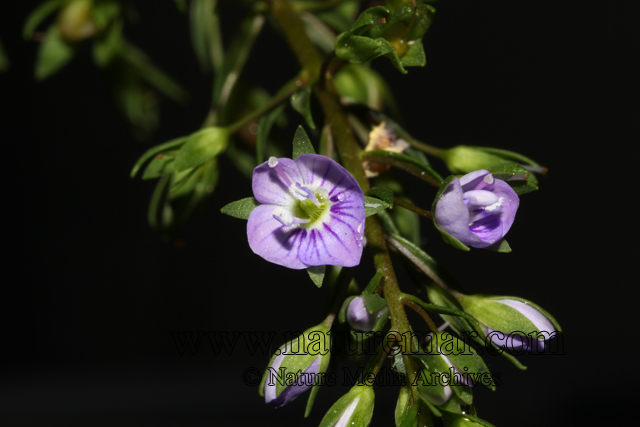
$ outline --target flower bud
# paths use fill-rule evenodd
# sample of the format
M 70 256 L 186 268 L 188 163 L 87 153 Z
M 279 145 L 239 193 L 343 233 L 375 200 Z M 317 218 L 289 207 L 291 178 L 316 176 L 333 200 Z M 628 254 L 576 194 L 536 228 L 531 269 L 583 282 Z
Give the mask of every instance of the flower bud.
M 58 16 L 58 27 L 63 38 L 68 42 L 75 42 L 95 35 L 96 31 L 96 26 L 91 16 L 92 0 L 77 0 L 69 3 L 61 10 Z
M 264 396 L 266 403 L 273 403 L 277 409 L 292 401 L 315 385 L 319 376 L 325 372 L 329 363 L 330 355 L 329 347 L 330 345 L 329 326 L 324 323 L 307 330 L 299 336 L 280 347 L 272 358 L 260 385 L 260 394 Z
M 443 160 L 446 164 L 449 170 L 454 174 L 467 173 L 481 169 L 489 169 L 499 164 L 513 162 L 520 164 L 528 170 L 532 172 L 545 172 L 546 168 L 540 167 L 537 163 L 530 159 L 517 153 L 511 151 L 486 147 L 478 147 L 461 145 L 443 151 Z
M 320 427 L 366 427 L 370 424 L 373 412 L 374 406 L 375 395 L 371 387 L 365 386 L 354 386 L 348 393 L 340 398 L 329 410 L 321 421 Z
M 478 295 L 462 295 L 457 298 L 465 311 L 473 316 L 480 322 L 483 331 L 493 344 L 501 348 L 516 352 L 535 351 L 544 351 L 545 341 L 556 335 L 556 331 L 561 331 L 560 326 L 551 315 L 538 306 L 526 300 L 515 297 L 509 297 Z
M 511 187 L 505 182 L 496 178 L 486 170 L 479 170 L 466 174 L 460 178 L 452 177 L 445 181 L 441 190 L 440 197 L 435 200 L 433 209 L 435 226 L 442 232 L 445 239 L 450 242 L 452 237 L 464 245 L 479 248 L 485 248 L 499 243 L 512 226 L 519 203 L 519 197 Z
M 387 315 L 389 311 L 388 306 L 384 305 L 383 307 L 372 312 L 366 306 L 364 298 L 359 296 L 352 299 L 347 310 L 347 320 L 350 326 L 355 330 L 365 332 L 370 332 L 374 329 L 380 318 Z

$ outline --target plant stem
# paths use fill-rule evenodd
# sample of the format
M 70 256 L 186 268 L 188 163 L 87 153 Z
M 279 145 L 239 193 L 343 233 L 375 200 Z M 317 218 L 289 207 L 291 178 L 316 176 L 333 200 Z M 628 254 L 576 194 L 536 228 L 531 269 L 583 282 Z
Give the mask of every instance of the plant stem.
M 235 132 L 247 124 L 261 116 L 277 106 L 281 103 L 286 100 L 297 91 L 305 86 L 309 83 L 309 79 L 305 75 L 301 74 L 301 75 L 288 82 L 269 102 L 229 126 L 231 133 Z
M 364 192 L 370 188 L 360 158 L 360 148 L 352 133 L 346 114 L 330 81 L 322 88 L 315 84 L 314 92 L 319 100 L 325 116 L 326 123 L 330 124 L 333 138 L 343 165 L 354 177 Z M 385 275 L 383 291 L 388 303 L 391 317 L 391 329 L 401 334 L 411 331 L 402 301 L 402 297 L 386 243 L 383 229 L 379 221 L 374 215 L 366 219 L 365 231 L 369 248 L 373 254 L 376 268 Z M 302 68 L 308 72 L 311 79 L 318 78 L 323 61 L 321 56 L 306 34 L 300 17 L 294 10 L 289 0 L 271 0 L 271 13 L 284 35 Z M 404 353 L 403 359 L 410 382 L 414 381 L 417 368 L 412 358 Z M 414 399 L 418 399 L 417 389 L 413 387 Z
M 439 332 L 437 327 L 431 318 L 421 306 L 420 302 L 417 298 L 410 296 L 412 295 L 403 294 L 402 301 L 403 303 L 411 308 L 423 318 L 429 327 L 434 333 Z
M 417 140 L 411 137 L 403 137 L 410 145 L 426 153 L 438 158 L 442 159 L 443 157 L 444 150 L 427 144 Z
M 432 218 L 431 213 L 431 212 L 420 208 L 399 198 L 393 197 L 394 204 L 404 208 L 418 214 L 427 218 Z

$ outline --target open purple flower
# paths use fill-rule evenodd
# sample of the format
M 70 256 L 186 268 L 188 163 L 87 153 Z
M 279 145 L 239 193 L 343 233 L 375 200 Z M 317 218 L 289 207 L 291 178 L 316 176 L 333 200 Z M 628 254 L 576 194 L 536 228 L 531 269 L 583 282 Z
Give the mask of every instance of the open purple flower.
M 300 154 L 296 161 L 286 158 L 272 158 L 254 169 L 252 185 L 254 196 L 261 204 L 252 211 L 248 219 L 247 232 L 250 247 L 256 253 L 268 261 L 293 269 L 304 269 L 311 266 L 336 265 L 349 267 L 359 264 L 363 249 L 364 224 L 365 218 L 364 195 L 358 183 L 343 167 L 328 157 L 314 154 Z
M 512 226 L 519 203 L 518 194 L 504 181 L 494 178 L 492 174 L 486 170 L 479 170 L 467 174 L 459 178 L 454 178 L 436 203 L 434 215 L 436 223 L 445 232 L 457 239 L 465 245 L 480 248 L 488 247 L 500 241 L 506 234 Z

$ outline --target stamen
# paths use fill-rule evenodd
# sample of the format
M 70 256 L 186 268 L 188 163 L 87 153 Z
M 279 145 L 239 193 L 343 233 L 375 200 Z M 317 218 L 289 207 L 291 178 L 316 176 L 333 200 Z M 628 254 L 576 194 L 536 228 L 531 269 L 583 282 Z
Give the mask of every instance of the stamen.
M 280 177 L 285 184 L 289 187 L 291 187 L 291 182 L 278 162 L 277 158 L 273 156 L 269 158 L 268 163 L 269 167 L 274 169 Z
M 311 219 L 304 219 L 295 217 L 286 209 L 282 207 L 279 207 L 273 210 L 273 217 L 283 225 L 286 226 L 291 226 L 295 224 L 300 224 L 309 223 Z
M 315 195 L 312 191 L 296 182 L 296 183 L 291 185 L 289 188 L 290 193 L 297 199 L 301 201 L 310 200 L 316 207 L 320 207 L 320 203 Z

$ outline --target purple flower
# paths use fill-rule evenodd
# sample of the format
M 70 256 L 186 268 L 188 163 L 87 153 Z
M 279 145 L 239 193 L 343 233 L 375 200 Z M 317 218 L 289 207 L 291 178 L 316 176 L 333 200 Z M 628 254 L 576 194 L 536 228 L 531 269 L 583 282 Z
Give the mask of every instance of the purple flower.
M 387 315 L 389 310 L 387 305 L 373 313 L 369 313 L 366 307 L 363 297 L 355 297 L 349 304 L 347 311 L 347 320 L 351 327 L 355 330 L 364 332 L 368 332 L 372 331 L 381 317 Z
M 286 158 L 272 158 L 254 169 L 252 185 L 254 196 L 261 204 L 252 211 L 248 219 L 247 232 L 250 247 L 254 252 L 270 262 L 294 269 L 304 269 L 310 266 L 333 265 L 351 267 L 359 264 L 363 249 L 364 224 L 365 218 L 364 195 L 358 183 L 343 167 L 328 157 L 314 154 L 303 154 L 298 156 L 296 161 Z
M 488 247 L 500 241 L 506 234 L 512 226 L 519 203 L 519 198 L 513 189 L 505 182 L 495 178 L 486 170 L 478 170 L 452 180 L 435 205 L 434 217 L 437 224 L 442 230 L 457 239 L 465 245 L 480 248 Z

